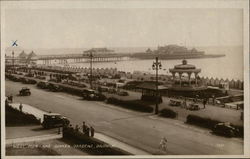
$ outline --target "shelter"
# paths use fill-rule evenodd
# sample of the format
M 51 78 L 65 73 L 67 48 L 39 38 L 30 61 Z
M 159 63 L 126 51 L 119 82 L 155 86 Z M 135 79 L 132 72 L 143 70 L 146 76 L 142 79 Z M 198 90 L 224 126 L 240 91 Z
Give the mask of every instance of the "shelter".
M 145 82 L 141 84 L 139 84 L 136 88 L 143 90 L 142 91 L 141 101 L 142 100 L 146 101 L 155 102 L 157 99 L 157 89 L 158 87 L 158 98 L 159 96 L 158 102 L 161 103 L 162 101 L 161 94 L 167 92 L 167 90 L 168 88 L 162 85 L 157 85 L 156 87 L 156 83 L 154 82 Z

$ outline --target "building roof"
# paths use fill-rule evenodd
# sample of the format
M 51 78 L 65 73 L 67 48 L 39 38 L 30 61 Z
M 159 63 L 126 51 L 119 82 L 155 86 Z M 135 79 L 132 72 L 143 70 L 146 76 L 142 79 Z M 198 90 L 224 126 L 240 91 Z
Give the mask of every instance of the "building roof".
M 156 90 L 156 86 L 155 83 L 141 83 L 143 84 L 139 84 L 137 87 L 137 88 L 147 90 L 151 90 L 155 91 Z M 168 88 L 162 85 L 158 85 L 158 90 L 163 90 Z
M 113 53 L 114 51 L 115 50 L 111 50 L 106 48 L 93 48 L 91 49 L 83 52 L 87 53 L 91 52 L 98 53 Z
M 28 55 L 23 51 L 17 56 L 20 58 L 27 58 Z
M 32 51 L 31 53 L 27 55 L 27 59 L 32 59 L 37 58 L 37 55 Z

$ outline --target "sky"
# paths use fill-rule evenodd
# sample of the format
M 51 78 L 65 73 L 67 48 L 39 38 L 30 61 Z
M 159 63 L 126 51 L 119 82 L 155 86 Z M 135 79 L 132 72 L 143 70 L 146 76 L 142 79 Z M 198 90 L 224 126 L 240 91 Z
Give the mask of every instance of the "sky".
M 6 9 L 4 20 L 4 24 L 5 42 L 7 46 L 11 46 L 13 40 L 18 40 L 18 45 L 23 48 L 81 48 L 104 47 L 155 47 L 160 45 L 176 44 L 188 46 L 239 46 L 243 45 L 243 17 L 241 9 L 187 9 L 151 8 L 145 9 L 127 8 L 111 9 L 107 8 L 77 9 L 48 9 Z

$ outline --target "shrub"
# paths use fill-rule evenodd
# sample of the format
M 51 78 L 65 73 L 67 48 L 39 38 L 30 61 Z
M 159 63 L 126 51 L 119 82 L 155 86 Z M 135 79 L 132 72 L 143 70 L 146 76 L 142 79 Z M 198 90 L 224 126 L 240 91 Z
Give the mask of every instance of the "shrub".
M 188 115 L 187 118 L 186 122 L 190 124 L 196 125 L 198 126 L 212 129 L 216 124 L 220 123 L 220 121 L 215 120 L 208 118 L 201 117 L 196 115 Z
M 161 110 L 159 115 L 163 117 L 172 118 L 176 118 L 178 114 L 176 114 L 178 113 L 174 111 L 171 109 L 165 108 Z
M 20 111 L 16 109 L 11 107 L 11 106 L 6 105 L 6 124 L 7 126 L 20 125 L 25 125 L 40 124 L 40 122 L 34 115 L 21 112 Z
M 136 111 L 147 112 L 153 112 L 153 108 L 140 101 L 136 100 L 128 101 L 121 100 L 113 97 L 111 97 L 107 99 L 107 103 L 112 104 L 123 107 L 124 108 L 131 109 Z

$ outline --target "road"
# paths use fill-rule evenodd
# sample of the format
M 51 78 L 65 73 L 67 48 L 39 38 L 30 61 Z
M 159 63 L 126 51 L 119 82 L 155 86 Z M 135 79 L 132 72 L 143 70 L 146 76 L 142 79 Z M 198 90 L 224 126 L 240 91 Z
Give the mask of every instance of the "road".
M 93 126 L 99 132 L 117 139 L 130 145 L 140 148 L 153 154 L 182 155 L 215 155 L 222 154 L 226 155 L 233 154 L 243 154 L 243 140 L 238 138 L 229 138 L 213 135 L 208 130 L 199 128 L 185 124 L 181 121 L 170 119 L 161 118 L 152 114 L 136 112 L 106 104 L 102 102 L 84 101 L 79 97 L 60 92 L 50 92 L 45 90 L 39 89 L 34 85 L 26 85 L 19 82 L 13 82 L 6 79 L 6 95 L 13 94 L 14 96 L 14 102 L 20 102 L 31 105 L 43 110 L 48 111 L 57 112 L 69 118 L 73 124 L 77 124 L 81 125 L 82 121 L 84 121 Z M 19 90 L 25 86 L 31 87 L 31 96 L 22 97 L 17 95 Z M 163 152 L 158 149 L 160 141 L 162 137 L 166 137 L 168 141 L 167 146 L 167 152 Z

